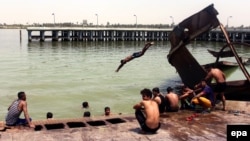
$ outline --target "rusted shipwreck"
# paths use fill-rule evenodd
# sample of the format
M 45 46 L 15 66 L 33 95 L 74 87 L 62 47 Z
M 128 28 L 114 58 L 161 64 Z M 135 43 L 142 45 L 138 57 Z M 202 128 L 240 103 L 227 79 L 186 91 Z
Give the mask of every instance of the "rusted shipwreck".
M 226 43 L 225 46 L 222 47 L 221 52 L 227 47 L 233 55 L 246 78 L 245 80 L 227 81 L 227 87 L 225 91 L 225 96 L 227 100 L 250 101 L 250 78 L 249 74 L 237 53 L 234 46 L 235 43 L 230 42 L 227 32 L 224 27 L 217 18 L 218 13 L 216 9 L 214 8 L 213 4 L 212 4 L 195 14 L 191 16 L 184 20 L 176 26 L 170 34 L 169 39 L 171 44 L 171 48 L 168 55 L 168 60 L 171 65 L 175 67 L 183 83 L 189 87 L 192 88 L 203 79 L 207 74 L 205 68 L 201 65 L 198 62 L 192 55 L 186 47 L 187 43 L 188 44 L 198 36 L 203 34 L 211 30 L 216 28 L 220 28 L 224 35 Z M 216 65 L 219 62 L 217 57 L 216 62 L 212 62 Z M 217 84 L 211 83 L 212 89 Z

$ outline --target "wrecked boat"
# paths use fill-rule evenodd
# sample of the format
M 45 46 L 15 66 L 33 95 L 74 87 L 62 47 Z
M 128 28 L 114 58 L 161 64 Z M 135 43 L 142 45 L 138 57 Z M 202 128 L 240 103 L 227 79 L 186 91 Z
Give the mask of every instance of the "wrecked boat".
M 223 51 L 221 51 L 217 52 L 213 50 L 207 49 L 207 51 L 215 57 L 217 58 L 215 62 L 211 63 L 209 63 L 201 66 L 205 67 L 205 69 L 211 67 L 211 66 L 216 67 L 222 70 L 222 71 L 226 71 L 230 69 L 237 69 L 239 65 L 237 62 L 225 61 L 226 60 L 220 61 L 219 60 L 220 58 L 233 57 L 234 57 L 234 56 L 231 50 Z M 240 57 L 239 58 L 243 65 L 250 65 L 250 58 Z
M 239 66 L 238 63 L 234 62 L 226 61 L 217 61 L 219 62 L 215 62 L 202 65 L 205 69 L 212 67 L 216 67 L 223 71 L 224 73 L 224 71 L 228 71 L 228 70 L 232 69 L 236 70 L 238 67 Z
M 202 65 L 205 69 L 211 67 L 216 67 L 223 71 L 226 71 L 230 69 L 235 69 L 235 71 L 238 67 L 240 65 L 236 62 L 228 61 L 222 60 L 224 61 L 219 61 L 220 58 L 233 57 L 234 57 L 234 55 L 231 50 L 223 51 L 221 51 L 217 52 L 213 50 L 207 49 L 208 52 L 212 55 L 217 58 L 215 62 Z M 239 57 L 239 58 L 243 65 L 250 65 L 250 58 Z
M 214 64 L 218 66 L 215 66 L 222 69 L 226 68 L 238 66 L 238 63 L 234 62 L 224 61 L 219 61 L 220 58 L 233 57 L 234 57 L 233 51 L 229 50 L 224 51 L 224 49 L 229 45 L 226 45 L 222 47 L 218 52 L 213 50 L 207 49 L 208 52 L 215 57 L 216 57 L 216 62 Z M 245 65 L 249 65 L 250 63 L 250 58 L 243 57 L 239 57 L 240 61 Z M 243 45 L 243 47 L 246 46 L 246 47 L 250 47 L 250 44 L 245 43 L 231 42 L 231 44 L 236 44 Z
M 217 52 L 213 50 L 207 49 L 207 51 L 215 57 L 233 57 L 234 55 L 231 50 L 223 51 L 221 51 Z
M 195 14 L 189 17 L 178 24 L 169 35 L 169 39 L 171 44 L 171 48 L 167 57 L 170 64 L 175 67 L 183 83 L 188 87 L 193 88 L 197 84 L 203 79 L 204 79 L 207 74 L 205 68 L 201 65 L 199 63 L 193 56 L 186 47 L 186 45 L 193 41 L 196 37 L 216 28 L 220 28 L 222 33 L 223 33 L 225 38 L 226 44 L 221 51 L 228 47 L 233 56 L 236 60 L 238 66 L 239 66 L 246 78 L 245 80 L 226 81 L 227 85 L 225 92 L 225 96 L 227 100 L 250 101 L 250 78 L 249 74 L 237 53 L 235 49 L 234 44 L 230 42 L 228 35 L 224 27 L 217 18 L 218 13 L 213 4 L 212 4 Z M 214 88 L 216 84 L 212 82 L 211 87 Z M 217 57 L 217 60 L 213 63 L 219 62 Z

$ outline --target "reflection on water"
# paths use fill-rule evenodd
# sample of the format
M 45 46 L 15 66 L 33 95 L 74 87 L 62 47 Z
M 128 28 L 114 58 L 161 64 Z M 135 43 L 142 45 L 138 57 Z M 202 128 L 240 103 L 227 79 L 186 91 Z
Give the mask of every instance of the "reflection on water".
M 142 49 L 146 42 L 49 42 L 27 42 L 27 34 L 25 30 L 22 31 L 22 42 L 19 41 L 19 30 L 0 30 L 0 36 L 5 38 L 0 38 L 0 51 L 2 55 L 0 56 L 1 72 L 0 88 L 1 92 L 1 105 L 0 109 L 1 119 L 3 120 L 9 105 L 16 96 L 17 92 L 21 90 L 27 92 L 27 97 L 30 115 L 35 119 L 44 119 L 48 111 L 53 112 L 56 118 L 82 117 L 83 113 L 81 106 L 82 101 L 88 101 L 91 108 L 91 115 L 98 116 L 103 114 L 105 106 L 110 106 L 113 113 L 117 113 L 130 114 L 134 112 L 132 106 L 141 99 L 140 90 L 144 88 L 152 88 L 158 86 L 164 94 L 168 86 L 174 86 L 180 84 L 179 77 L 174 68 L 167 62 L 167 55 L 170 48 L 169 42 L 165 41 L 156 41 L 154 45 L 149 48 L 145 55 L 128 63 L 117 73 L 115 71 L 119 64 L 121 59 L 134 52 Z M 207 52 L 208 48 L 218 50 L 222 43 L 202 42 L 195 42 L 187 47 L 198 60 L 200 64 L 215 62 L 215 58 Z M 238 68 L 234 73 L 228 76 L 228 80 L 233 79 L 242 79 L 244 77 Z M 243 49 L 239 47 L 239 54 L 248 56 L 249 49 Z

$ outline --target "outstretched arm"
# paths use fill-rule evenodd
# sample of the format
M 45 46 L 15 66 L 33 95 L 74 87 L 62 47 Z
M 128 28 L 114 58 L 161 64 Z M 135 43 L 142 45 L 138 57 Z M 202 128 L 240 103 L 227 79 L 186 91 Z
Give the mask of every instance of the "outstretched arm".
M 142 54 L 144 54 L 149 47 L 155 43 L 153 42 L 148 42 L 148 44 L 147 42 L 142 50 Z
M 199 93 L 195 96 L 193 97 L 196 98 L 206 95 L 207 94 L 203 91 Z
M 125 58 L 126 59 L 121 60 L 121 63 L 117 69 L 116 72 L 118 72 L 123 66 L 125 64 L 133 59 L 132 55 L 130 55 Z
M 131 55 L 127 57 L 122 61 L 124 62 L 121 62 L 121 63 L 117 69 L 116 72 L 117 72 L 122 68 L 125 63 L 130 61 L 135 58 L 140 57 L 144 54 L 149 47 L 155 43 L 153 42 L 149 42 L 146 44 L 145 45 L 141 52 L 136 52 L 133 54 L 138 54 L 133 57 L 133 55 Z
M 120 72 L 119 71 L 123 66 L 125 63 L 121 63 L 117 69 L 116 68 L 116 72 Z
M 194 90 L 190 89 L 191 88 L 186 87 L 183 92 L 183 95 L 179 96 L 179 99 L 183 99 L 189 96 L 194 93 Z

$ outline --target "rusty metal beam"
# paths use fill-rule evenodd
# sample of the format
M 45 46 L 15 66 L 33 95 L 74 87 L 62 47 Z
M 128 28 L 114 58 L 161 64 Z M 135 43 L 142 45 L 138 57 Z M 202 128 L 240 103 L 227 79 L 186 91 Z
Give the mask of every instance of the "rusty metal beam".
M 250 77 L 248 72 L 240 59 L 234 47 L 231 43 L 229 39 L 228 35 L 223 25 L 221 24 L 220 23 L 220 28 L 222 31 L 226 39 L 226 41 L 229 47 L 234 55 L 234 56 L 240 67 L 247 80 L 250 82 Z

